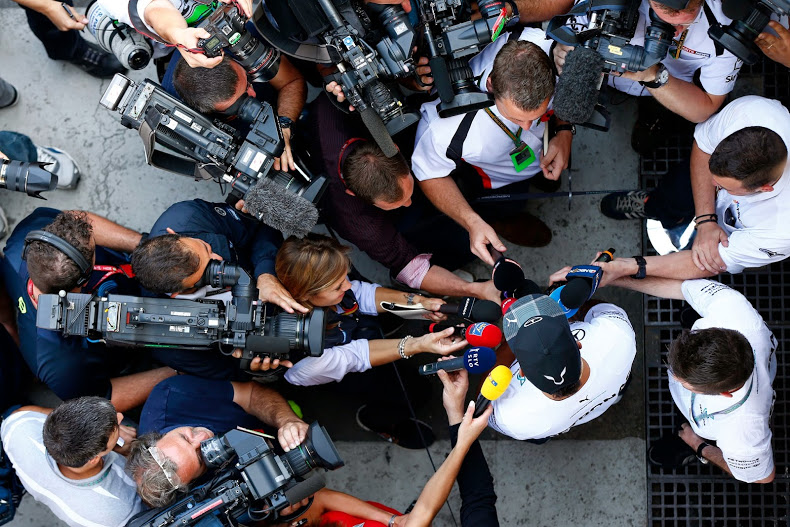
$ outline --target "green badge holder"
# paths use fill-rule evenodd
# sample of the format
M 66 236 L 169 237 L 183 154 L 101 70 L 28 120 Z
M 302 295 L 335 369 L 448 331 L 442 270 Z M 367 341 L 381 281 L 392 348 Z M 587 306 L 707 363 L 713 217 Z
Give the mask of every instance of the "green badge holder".
M 516 172 L 520 172 L 535 161 L 536 157 L 534 152 L 528 144 L 523 143 L 510 151 L 510 156 Z

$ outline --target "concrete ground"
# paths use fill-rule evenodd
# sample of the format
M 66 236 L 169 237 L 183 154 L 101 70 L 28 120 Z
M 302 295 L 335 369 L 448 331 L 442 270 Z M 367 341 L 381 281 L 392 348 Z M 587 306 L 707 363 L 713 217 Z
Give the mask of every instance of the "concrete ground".
M 141 142 L 135 132 L 122 128 L 116 116 L 97 104 L 108 83 L 90 77 L 71 65 L 48 60 L 40 43 L 30 34 L 22 10 L 0 1 L 0 75 L 18 88 L 22 96 L 19 106 L 0 112 L 0 129 L 27 133 L 37 144 L 58 146 L 70 152 L 82 166 L 83 178 L 77 190 L 49 192 L 45 203 L 18 193 L 0 192 L 0 203 L 12 227 L 38 206 L 89 210 L 134 229 L 146 230 L 172 202 L 195 198 L 222 201 L 218 187 L 212 183 L 194 181 L 145 166 Z M 532 525 L 629 526 L 646 524 L 642 318 L 642 301 L 638 295 L 604 290 L 598 295 L 627 309 L 637 333 L 639 353 L 633 369 L 634 381 L 625 399 L 600 418 L 542 446 L 516 442 L 486 431 L 483 444 L 496 484 L 501 525 Z M 433 472 L 424 451 L 409 451 L 380 442 L 356 429 L 348 407 L 320 417 L 336 437 L 347 467 L 328 475 L 331 486 L 369 500 L 375 500 L 405 510 Z M 639 225 L 635 222 L 615 222 L 602 217 L 596 206 L 600 196 L 574 197 L 570 212 L 567 197 L 534 201 L 527 207 L 553 228 L 554 240 L 547 248 L 527 249 L 508 244 L 510 256 L 521 262 L 529 276 L 543 284 L 551 272 L 567 264 L 587 263 L 598 250 L 615 246 L 619 255 L 641 254 Z M 627 145 L 636 107 L 630 102 L 611 108 L 614 117 L 613 130 L 606 134 L 581 128 L 573 144 L 573 190 L 623 189 L 637 187 L 637 158 Z M 27 497 L 11 526 L 59 525 L 46 508 Z M 387 283 L 387 272 L 355 253 L 354 261 L 368 278 Z M 429 449 L 438 466 L 450 448 L 447 440 L 439 440 Z M 436 400 L 426 418 L 436 426 L 445 418 Z M 455 525 L 445 507 L 434 524 L 441 527 Z M 468 267 L 479 278 L 491 272 L 482 263 Z M 457 520 L 460 503 L 455 490 L 449 503 Z M 151 68 L 130 74 L 135 79 L 156 76 Z M 567 189 L 567 174 L 562 185 Z

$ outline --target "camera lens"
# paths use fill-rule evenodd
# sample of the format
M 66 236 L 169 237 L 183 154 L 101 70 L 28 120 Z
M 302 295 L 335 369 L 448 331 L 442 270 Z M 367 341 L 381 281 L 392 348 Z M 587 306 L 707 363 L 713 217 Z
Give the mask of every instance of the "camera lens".
M 0 188 L 5 188 L 13 191 L 26 192 L 28 195 L 38 197 L 40 192 L 50 190 L 54 190 L 57 186 L 58 177 L 42 167 L 45 165 L 38 163 L 30 163 L 11 160 L 0 160 Z
M 298 477 L 302 477 L 315 468 L 322 468 L 333 470 L 342 467 L 344 463 L 336 449 L 326 429 L 317 422 L 313 422 L 309 427 L 306 440 L 295 449 L 285 453 L 284 457 L 294 474 Z
M 206 466 L 210 468 L 219 468 L 231 459 L 235 453 L 233 449 L 223 444 L 221 438 L 213 437 L 200 442 L 200 452 Z

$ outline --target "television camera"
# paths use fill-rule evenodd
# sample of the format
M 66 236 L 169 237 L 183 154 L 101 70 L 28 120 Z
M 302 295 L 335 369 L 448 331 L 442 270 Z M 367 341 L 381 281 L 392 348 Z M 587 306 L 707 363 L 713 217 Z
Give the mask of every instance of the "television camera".
M 237 348 L 242 350 L 241 368 L 248 370 L 251 360 L 256 357 L 268 357 L 295 362 L 306 356 L 317 357 L 323 355 L 325 318 L 323 309 L 315 309 L 308 314 L 289 314 L 257 299 L 258 291 L 248 273 L 239 266 L 218 260 L 211 260 L 198 286 L 209 285 L 218 288 L 231 287 L 231 301 L 227 304 L 220 300 L 189 300 L 174 298 L 154 298 L 112 294 L 102 297 L 80 293 L 40 294 L 36 325 L 40 328 L 62 332 L 64 336 L 86 337 L 103 341 L 110 345 L 202 350 L 213 349 L 217 344 L 223 353 L 229 354 Z
M 746 64 L 754 64 L 760 59 L 761 52 L 755 41 L 756 37 L 764 31 L 773 14 L 782 16 L 790 14 L 790 3 L 786 0 L 725 0 L 722 5 L 724 14 L 734 21 L 726 27 L 718 24 L 709 27 L 708 34 L 714 41 L 718 42 Z
M 219 471 L 209 482 L 192 490 L 189 495 L 170 506 L 143 512 L 128 522 L 127 527 L 163 527 L 169 525 L 184 527 L 194 524 L 213 514 L 224 525 L 230 527 L 236 524 L 234 520 L 246 512 L 253 522 L 264 520 L 285 521 L 290 519 L 279 515 L 281 509 L 300 502 L 326 486 L 325 479 L 316 469 L 334 470 L 342 467 L 344 463 L 327 432 L 318 422 L 313 422 L 308 429 L 306 440 L 298 447 L 280 456 L 274 453 L 271 446 L 260 433 L 240 428 L 230 431 L 223 436 L 208 439 L 200 443 L 200 454 L 206 466 Z M 294 513 L 291 518 L 305 511 L 303 507 Z

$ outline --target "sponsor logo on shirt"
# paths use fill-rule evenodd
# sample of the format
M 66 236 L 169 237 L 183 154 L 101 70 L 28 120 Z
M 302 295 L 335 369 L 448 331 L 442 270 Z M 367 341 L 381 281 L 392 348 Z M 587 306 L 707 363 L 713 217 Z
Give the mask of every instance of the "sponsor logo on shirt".
M 226 211 L 223 208 L 219 207 L 214 207 L 215 212 L 219 215 L 223 217 L 227 216 L 226 215 Z
M 20 296 L 18 300 L 18 309 L 21 314 L 26 314 L 27 310 L 26 309 L 26 304 L 22 296 Z
M 781 256 L 786 256 L 782 253 L 780 253 L 772 251 L 768 249 L 763 248 L 759 248 L 759 252 L 760 251 L 766 254 L 770 257 Z
M 710 58 L 711 54 L 691 49 L 686 46 L 682 46 L 682 51 L 690 54 L 698 56 L 702 58 Z
M 583 328 L 578 328 L 572 330 L 572 334 L 574 338 L 578 341 L 582 341 L 586 334 Z

